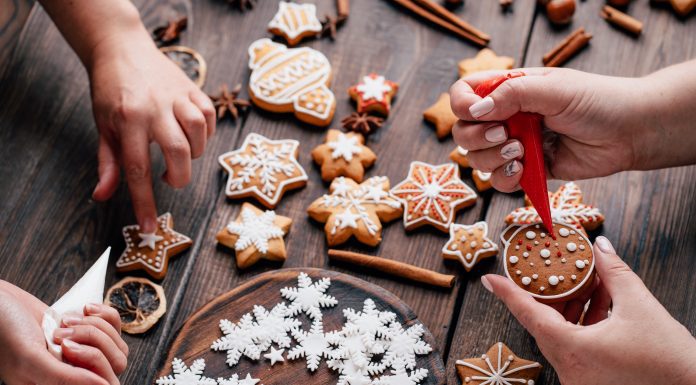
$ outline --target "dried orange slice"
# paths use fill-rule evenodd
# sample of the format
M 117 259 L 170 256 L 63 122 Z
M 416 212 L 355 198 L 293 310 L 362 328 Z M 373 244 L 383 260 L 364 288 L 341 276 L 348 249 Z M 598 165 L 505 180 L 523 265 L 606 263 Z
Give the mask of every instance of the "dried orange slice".
M 183 71 L 198 87 L 202 87 L 205 82 L 207 70 L 207 65 L 201 54 L 191 48 L 184 46 L 165 46 L 165 47 L 158 48 Z
M 162 287 L 144 278 L 126 277 L 114 285 L 108 290 L 104 303 L 118 311 L 122 322 L 121 329 L 125 332 L 131 334 L 140 334 L 144 333 L 154 326 L 165 312 L 167 307 L 166 300 Z

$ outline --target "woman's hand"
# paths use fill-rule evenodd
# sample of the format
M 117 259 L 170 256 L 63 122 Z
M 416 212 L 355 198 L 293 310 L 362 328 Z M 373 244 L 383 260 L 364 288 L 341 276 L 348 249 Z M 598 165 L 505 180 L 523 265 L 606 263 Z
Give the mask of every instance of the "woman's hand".
M 655 298 L 644 285 L 640 279 L 616 254 L 610 242 L 605 237 L 598 237 L 594 246 L 598 281 L 593 292 L 588 310 L 584 314 L 582 325 L 577 324 L 585 308 L 583 301 L 575 301 L 553 308 L 535 301 L 532 296 L 508 279 L 497 275 L 482 276 L 482 284 L 502 300 L 517 319 L 534 337 L 541 351 L 555 369 L 561 383 L 565 385 L 613 385 L 617 384 L 648 385 L 667 383 L 678 385 L 693 385 L 696 378 L 696 369 L 693 365 L 693 359 L 696 355 L 696 341 L 686 328 L 677 322 Z
M 64 323 L 54 334 L 56 343 L 61 344 L 64 362 L 57 359 L 48 351 L 41 323 L 46 305 L 30 294 L 4 281 L 0 281 L 0 347 L 0 378 L 6 385 L 118 385 L 119 381 L 116 376 L 125 370 L 127 362 L 128 348 L 120 336 L 120 318 L 115 310 L 101 304 L 86 305 L 83 315 L 64 317 Z

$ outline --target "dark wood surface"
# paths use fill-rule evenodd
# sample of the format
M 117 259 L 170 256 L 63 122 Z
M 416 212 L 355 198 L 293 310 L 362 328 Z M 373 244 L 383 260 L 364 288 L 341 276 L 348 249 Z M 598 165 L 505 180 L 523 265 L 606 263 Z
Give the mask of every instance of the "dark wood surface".
M 292 138 L 300 140 L 300 162 L 311 176 L 307 188 L 288 194 L 277 208 L 279 214 L 293 217 L 294 225 L 287 239 L 289 254 L 284 267 L 322 267 L 355 275 L 389 290 L 410 306 L 433 334 L 435 347 L 444 355 L 449 383 L 457 384 L 454 360 L 483 353 L 493 342 L 503 341 L 521 357 L 544 361 L 533 341 L 500 303 L 482 288 L 478 279 L 483 273 L 502 272 L 501 261 L 486 262 L 468 275 L 456 263 L 442 262 L 439 251 L 448 238 L 441 232 L 425 229 L 406 234 L 399 221 L 386 225 L 383 244 L 373 249 L 350 243 L 346 248 L 391 258 L 461 277 L 452 291 L 425 287 L 377 274 L 363 273 L 328 263 L 323 227 L 307 218 L 305 211 L 310 202 L 327 190 L 308 152 L 323 140 L 324 131 L 304 126 L 290 116 L 276 116 L 256 109 L 239 122 L 222 121 L 204 156 L 195 162 L 191 185 L 176 191 L 159 182 L 154 186 L 159 212 L 172 211 L 176 229 L 194 238 L 195 246 L 172 261 L 164 286 L 170 307 L 158 326 L 144 336 L 126 337 L 131 350 L 129 370 L 121 377 L 123 384 L 150 383 L 165 361 L 167 349 L 184 321 L 204 304 L 262 272 L 280 267 L 265 261 L 244 271 L 238 270 L 229 251 L 216 246 L 214 234 L 238 213 L 240 202 L 226 200 L 223 191 L 225 177 L 217 163 L 217 155 L 237 147 L 248 133 L 257 132 L 272 138 Z M 86 73 L 43 10 L 36 5 L 25 23 L 17 16 L 0 29 L 4 63 L 0 76 L 0 277 L 29 291 L 47 303 L 55 301 L 84 272 L 107 245 L 114 245 L 115 257 L 122 250 L 121 227 L 135 222 L 124 184 L 110 202 L 98 204 L 89 199 L 96 180 L 96 131 L 92 117 Z M 338 99 L 335 128 L 340 118 L 353 111 L 345 90 L 364 74 L 378 71 L 401 85 L 390 119 L 367 143 L 380 157 L 368 175 L 387 175 L 394 185 L 405 177 L 411 159 L 443 164 L 454 145 L 451 139 L 438 142 L 432 128 L 422 121 L 421 113 L 456 79 L 456 62 L 477 53 L 477 48 L 431 27 L 384 0 L 353 0 L 350 21 L 339 31 L 336 43 L 324 38 L 303 43 L 325 53 L 334 67 L 333 89 Z M 589 201 L 602 209 L 608 218 L 596 234 L 606 235 L 664 305 L 692 333 L 696 332 L 696 266 L 696 210 L 692 203 L 696 194 L 696 166 L 648 172 L 628 172 L 605 178 L 578 182 Z M 519 65 L 536 66 L 547 51 L 575 27 L 582 26 L 595 35 L 589 48 L 568 63 L 569 67 L 611 75 L 638 76 L 696 56 L 696 17 L 680 19 L 667 9 L 651 8 L 646 1 L 634 2 L 629 12 L 646 22 L 643 35 L 636 40 L 610 26 L 597 16 L 603 1 L 593 0 L 580 3 L 573 25 L 565 29 L 551 28 L 543 14 L 534 12 L 534 0 L 517 0 L 512 13 L 501 13 L 497 1 L 468 1 L 457 13 L 492 36 L 491 47 L 499 54 L 515 57 Z M 197 49 L 208 61 L 208 79 L 204 89 L 213 94 L 221 82 L 248 84 L 246 49 L 252 41 L 268 35 L 264 27 L 276 11 L 276 1 L 261 1 L 253 11 L 241 14 L 222 0 L 136 0 L 148 28 L 181 14 L 189 15 L 190 24 L 180 43 Z M 505 214 L 524 203 L 521 196 L 488 192 L 480 197 L 477 205 L 458 214 L 458 224 L 487 219 L 493 236 L 501 231 Z M 320 15 L 334 11 L 333 0 L 317 1 Z M 546 365 L 541 384 L 557 384 L 553 370 Z M 164 161 L 155 154 L 154 176 L 164 172 Z M 121 278 L 110 267 L 109 284 Z M 11 54 L 6 54 L 7 43 L 16 45 Z
M 171 375 L 171 361 L 176 357 L 190 364 L 193 360 L 201 358 L 206 360 L 206 376 L 212 378 L 228 378 L 231 372 L 238 373 L 241 377 L 251 372 L 252 377 L 262 379 L 262 383 L 279 384 L 288 378 L 296 379 L 297 383 L 329 384 L 336 381 L 336 373 L 330 370 L 323 362 L 315 372 L 308 371 L 305 359 L 289 360 L 286 353 L 286 360 L 271 367 L 268 361 L 262 357 L 258 362 L 242 357 L 237 365 L 232 369 L 227 365 L 225 352 L 215 352 L 210 349 L 210 345 L 222 335 L 218 325 L 221 318 L 235 322 L 253 309 L 254 305 L 264 306 L 269 311 L 278 303 L 284 301 L 280 293 L 280 288 L 297 286 L 297 278 L 300 272 L 304 272 L 315 282 L 323 278 L 331 278 L 331 286 L 325 293 L 338 299 L 338 306 L 322 309 L 324 330 L 340 330 L 345 320 L 342 309 L 351 308 L 357 311 L 362 310 L 365 298 L 373 298 L 378 311 L 391 311 L 397 315 L 396 320 L 406 329 L 420 323 L 416 314 L 402 301 L 393 294 L 380 287 L 349 275 L 328 270 L 308 268 L 274 270 L 260 274 L 214 299 L 192 315 L 181 328 L 170 349 L 158 376 Z M 445 368 L 439 352 L 434 351 L 429 354 L 416 356 L 417 367 L 428 369 L 428 376 L 422 383 L 445 384 Z M 432 346 L 435 342 L 432 334 L 426 331 L 423 336 L 423 340 Z M 309 327 L 310 319 L 302 314 L 297 317 L 303 324 L 306 331 Z

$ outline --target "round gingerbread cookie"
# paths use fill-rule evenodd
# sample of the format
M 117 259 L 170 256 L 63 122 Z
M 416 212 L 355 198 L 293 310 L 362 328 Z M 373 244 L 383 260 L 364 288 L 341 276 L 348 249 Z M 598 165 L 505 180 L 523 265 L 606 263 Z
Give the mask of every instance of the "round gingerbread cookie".
M 584 288 L 588 287 L 593 282 L 595 262 L 591 243 L 585 234 L 571 226 L 554 223 L 555 239 L 550 236 L 541 224 L 531 224 L 519 227 L 512 226 L 503 231 L 504 254 L 505 262 L 504 266 L 506 275 L 520 287 L 529 292 L 541 302 L 548 303 L 563 302 L 575 298 L 582 293 Z

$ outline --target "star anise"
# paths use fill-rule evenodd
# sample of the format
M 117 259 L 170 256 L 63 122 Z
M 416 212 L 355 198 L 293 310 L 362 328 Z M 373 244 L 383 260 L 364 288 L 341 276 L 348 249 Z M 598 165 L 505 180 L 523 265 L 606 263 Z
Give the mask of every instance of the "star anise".
M 345 129 L 361 133 L 367 135 L 378 129 L 382 126 L 384 119 L 364 113 L 358 113 L 354 112 L 349 116 L 342 119 L 341 123 Z
M 186 29 L 187 25 L 187 17 L 182 17 L 176 20 L 169 21 L 167 25 L 158 27 L 153 30 L 153 35 L 155 40 L 161 44 L 164 45 L 171 43 L 179 39 L 181 32 Z
M 335 40 L 337 32 L 337 28 L 341 25 L 347 20 L 347 16 L 343 15 L 333 16 L 327 14 L 322 22 L 322 29 L 319 33 L 320 36 L 329 36 L 330 40 Z
M 240 114 L 240 109 L 242 112 L 246 111 L 251 104 L 246 100 L 237 97 L 241 90 L 241 84 L 236 85 L 233 90 L 229 92 L 227 85 L 223 83 L 219 96 L 209 96 L 213 102 L 215 107 L 217 110 L 217 118 L 222 119 L 228 112 L 234 120 L 238 119 Z
M 243 12 L 248 9 L 253 9 L 254 6 L 256 2 L 256 0 L 227 0 L 227 2 L 231 5 L 236 7 L 241 11 Z

